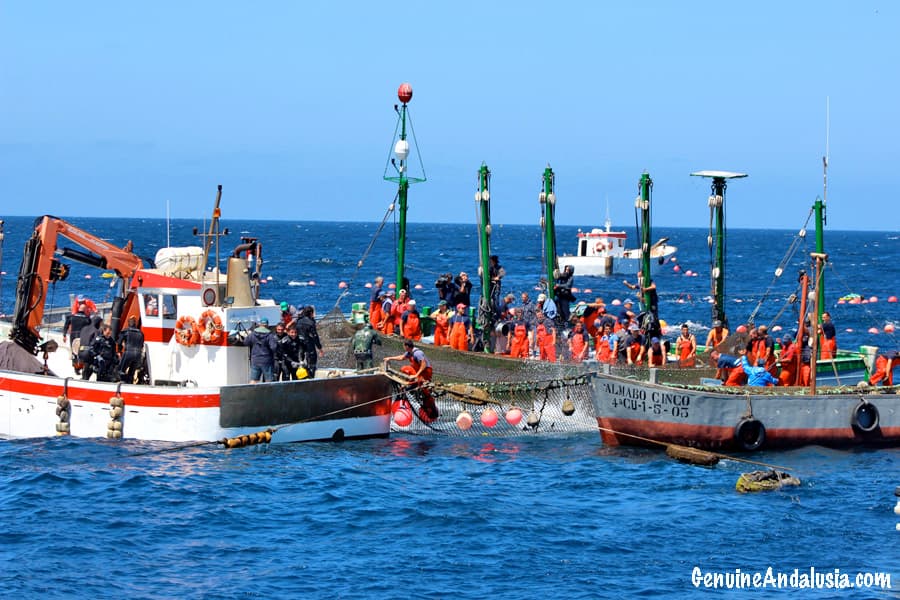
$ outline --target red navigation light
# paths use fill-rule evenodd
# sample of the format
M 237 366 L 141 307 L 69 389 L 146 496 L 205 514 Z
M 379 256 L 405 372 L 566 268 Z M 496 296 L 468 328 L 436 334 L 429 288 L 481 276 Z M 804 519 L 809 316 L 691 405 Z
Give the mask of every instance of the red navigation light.
M 407 104 L 411 100 L 413 93 L 412 86 L 408 83 L 402 83 L 398 89 L 398 96 L 400 100 L 403 104 Z

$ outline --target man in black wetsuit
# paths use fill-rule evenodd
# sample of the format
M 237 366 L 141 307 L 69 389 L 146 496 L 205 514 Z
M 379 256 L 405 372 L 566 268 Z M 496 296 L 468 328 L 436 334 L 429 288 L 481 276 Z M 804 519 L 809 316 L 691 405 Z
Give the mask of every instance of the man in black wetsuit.
M 93 342 L 91 348 L 93 359 L 92 367 L 97 376 L 97 381 L 104 381 L 111 382 L 116 380 L 116 368 L 118 364 L 116 357 L 115 341 L 113 340 L 111 327 L 107 324 L 103 323 L 100 328 L 101 334 L 96 337 Z
M 81 375 L 82 364 L 79 360 L 78 355 L 80 347 L 80 334 L 82 329 L 86 326 L 90 324 L 90 319 L 86 313 L 86 304 L 83 302 L 78 302 L 75 313 L 67 315 L 63 327 L 63 342 L 67 342 L 67 336 L 71 341 L 70 345 L 72 356 L 72 363 L 75 369 L 75 373 Z
M 309 377 L 313 378 L 315 375 L 318 355 L 323 355 L 322 345 L 317 332 L 314 316 L 315 312 L 313 306 L 308 306 L 303 309 L 297 326 L 298 336 L 302 341 L 303 357 L 306 363 L 306 367 Z
M 139 379 L 143 361 L 144 335 L 138 326 L 136 317 L 130 316 L 128 320 L 128 327 L 119 333 L 118 344 L 122 352 L 119 368 L 120 380 L 126 383 L 140 383 Z
M 93 372 L 93 357 L 91 353 L 91 349 L 94 339 L 100 335 L 100 326 L 103 318 L 95 314 L 90 319 L 90 324 L 82 328 L 79 339 L 80 343 L 79 346 L 78 359 L 82 364 L 82 380 L 89 380 Z

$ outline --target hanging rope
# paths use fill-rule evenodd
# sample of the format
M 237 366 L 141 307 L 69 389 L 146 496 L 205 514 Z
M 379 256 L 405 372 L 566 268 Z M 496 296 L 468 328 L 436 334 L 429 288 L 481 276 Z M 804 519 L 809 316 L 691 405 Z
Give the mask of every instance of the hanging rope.
M 395 210 L 395 206 L 399 190 L 390 205 L 389 205 L 380 225 L 374 234 L 369 244 L 365 250 L 361 258 L 358 260 L 356 268 L 346 288 L 338 297 L 332 310 L 333 311 L 338 308 L 340 303 L 350 292 L 362 266 L 373 248 L 389 217 Z
M 796 253 L 800 247 L 806 240 L 806 235 L 808 224 L 815 212 L 811 209 L 803 226 L 798 233 L 793 239 L 788 249 L 775 271 L 772 279 L 764 294 L 748 318 L 748 323 L 753 324 L 756 316 L 760 310 L 763 304 L 768 298 L 776 282 L 781 276 L 784 270 L 792 261 Z

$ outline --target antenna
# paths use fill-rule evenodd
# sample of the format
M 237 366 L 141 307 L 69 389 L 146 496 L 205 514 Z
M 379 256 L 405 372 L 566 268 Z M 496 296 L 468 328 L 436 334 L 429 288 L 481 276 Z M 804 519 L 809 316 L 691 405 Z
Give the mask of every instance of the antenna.
M 169 201 L 167 198 L 166 203 L 166 227 L 167 239 L 166 246 L 171 248 L 170 237 L 170 210 Z

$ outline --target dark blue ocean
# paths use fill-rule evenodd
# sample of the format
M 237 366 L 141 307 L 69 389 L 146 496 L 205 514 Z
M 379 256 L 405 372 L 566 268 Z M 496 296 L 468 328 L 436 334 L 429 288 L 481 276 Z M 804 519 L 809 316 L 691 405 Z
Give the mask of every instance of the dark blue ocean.
M 655 451 L 604 447 L 596 434 L 514 439 L 428 438 L 400 434 L 384 440 L 231 450 L 57 438 L 0 442 L 0 594 L 28 598 L 625 598 L 644 596 L 680 598 L 708 593 L 734 595 L 734 590 L 707 591 L 692 584 L 692 573 L 774 573 L 824 574 L 891 573 L 893 590 L 804 590 L 803 597 L 896 597 L 900 588 L 900 517 L 892 512 L 900 479 L 900 449 L 831 450 L 818 447 L 753 454 L 752 459 L 793 469 L 803 485 L 768 494 L 740 495 L 733 489 L 739 474 L 758 467 L 728 460 L 710 469 L 680 464 Z M 320 314 L 368 299 L 366 284 L 379 274 L 393 280 L 395 228 L 389 221 L 366 256 L 378 223 L 224 222 L 234 232 L 222 242 L 222 260 L 245 235 L 263 240 L 265 295 L 296 304 L 314 304 Z M 883 329 L 900 321 L 900 305 L 887 299 L 900 294 L 900 233 L 826 231 L 825 242 L 832 264 L 826 275 L 826 300 L 838 328 L 839 347 L 855 348 L 864 344 L 898 348 L 897 338 Z M 774 274 L 803 223 L 792 229 L 764 231 L 732 230 L 728 232 L 727 313 L 733 325 L 755 313 L 755 322 L 791 329 L 797 309 L 783 306 L 812 247 L 812 232 L 771 287 Z M 655 228 L 654 237 L 668 236 L 679 249 L 676 262 L 662 265 L 657 276 L 661 317 L 671 324 L 686 322 L 704 339 L 711 316 L 707 230 Z M 407 252 L 408 275 L 420 304 L 435 304 L 434 279 L 444 271 L 476 273 L 476 226 L 412 224 Z M 495 226 L 491 247 L 507 270 L 504 290 L 535 294 L 541 270 L 541 237 L 537 226 Z M 166 221 L 72 218 L 73 223 L 119 246 L 132 239 L 137 253 L 151 258 L 167 239 Z M 21 250 L 33 219 L 5 217 L 0 313 L 11 313 Z M 67 305 L 70 294 L 85 293 L 99 303 L 110 298 L 110 281 L 91 268 L 73 263 L 71 276 L 49 292 L 53 305 Z M 588 279 L 576 277 L 579 298 L 625 299 L 622 277 Z M 191 228 L 205 228 L 200 219 L 170 223 L 171 245 L 197 245 Z M 574 251 L 575 226 L 558 228 L 560 250 Z M 838 304 L 851 293 L 877 302 Z

